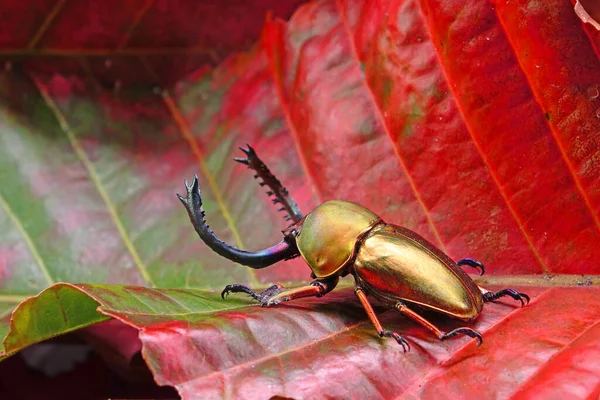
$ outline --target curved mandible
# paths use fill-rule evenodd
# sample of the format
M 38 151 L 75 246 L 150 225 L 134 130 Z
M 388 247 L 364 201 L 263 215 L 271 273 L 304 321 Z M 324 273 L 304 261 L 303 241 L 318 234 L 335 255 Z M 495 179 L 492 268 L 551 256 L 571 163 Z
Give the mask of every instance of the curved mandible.
M 240 150 L 245 153 L 246 158 L 242 158 L 234 157 L 235 161 L 245 165 L 256 172 L 254 176 L 255 179 L 261 178 L 263 180 L 258 182 L 261 187 L 267 185 L 270 190 L 266 192 L 269 197 L 275 197 L 271 199 L 274 205 L 279 204 L 282 206 L 277 211 L 286 211 L 285 220 L 294 223 L 299 221 L 304 217 L 298 206 L 287 190 L 268 168 L 264 163 L 257 155 L 255 151 L 251 146 L 247 144 L 247 149 L 240 147 Z
M 185 198 L 177 194 L 178 198 L 186 208 L 191 221 L 196 231 L 202 240 L 214 251 L 220 255 L 230 260 L 255 269 L 263 268 L 271 265 L 279 261 L 295 257 L 299 254 L 297 249 L 288 239 L 284 238 L 279 244 L 263 250 L 255 252 L 250 252 L 238 249 L 228 244 L 217 238 L 204 219 L 205 213 L 202 209 L 202 202 L 197 175 L 195 175 L 192 185 L 185 181 L 187 191 L 187 195 Z

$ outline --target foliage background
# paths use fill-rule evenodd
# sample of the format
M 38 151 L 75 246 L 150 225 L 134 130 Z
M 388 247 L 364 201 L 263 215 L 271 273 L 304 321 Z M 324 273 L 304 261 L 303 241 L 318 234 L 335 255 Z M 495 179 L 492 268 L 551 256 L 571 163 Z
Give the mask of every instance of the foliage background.
M 2 15 L 13 15 L 1 29 L 0 122 L 0 304 L 4 313 L 2 332 L 12 331 L 4 343 L 7 355 L 41 340 L 113 317 L 138 331 L 120 344 L 110 340 L 123 324 L 95 325 L 85 329 L 86 338 L 115 356 L 120 367 L 128 366 L 139 349 L 158 383 L 175 386 L 180 394 L 203 393 L 207 396 L 252 397 L 252 393 L 307 397 L 321 395 L 320 382 L 340 382 L 344 376 L 360 377 L 352 388 L 329 386 L 331 396 L 435 396 L 438 391 L 499 397 L 540 395 L 539 388 L 593 398 L 600 388 L 593 361 L 598 355 L 598 297 L 595 288 L 569 288 L 564 285 L 590 286 L 598 280 L 600 184 L 598 180 L 600 121 L 598 31 L 581 21 L 568 1 L 460 1 L 318 1 L 297 8 L 300 2 L 220 3 L 180 1 L 84 2 L 67 1 L 3 2 Z M 215 256 L 197 240 L 174 193 L 182 190 L 182 180 L 199 172 L 210 225 L 220 237 L 243 248 L 258 249 L 277 242 L 284 223 L 246 170 L 230 161 L 238 146 L 250 142 L 306 211 L 325 199 L 340 198 L 362 202 L 386 219 L 416 230 L 455 258 L 469 256 L 484 260 L 492 277 L 483 283 L 516 286 L 535 297 L 531 306 L 521 310 L 502 304 L 489 306 L 474 327 L 485 332 L 485 346 L 477 349 L 468 340 L 440 343 L 418 327 L 382 309 L 383 321 L 417 344 L 409 356 L 401 354 L 394 344 L 378 340 L 349 291 L 268 311 L 253 307 L 246 300 L 219 301 L 213 293 L 232 281 L 260 287 L 274 281 L 299 284 L 309 277 L 300 259 L 259 271 L 243 269 Z M 15 304 L 59 281 L 87 283 L 79 286 L 58 285 L 23 304 L 10 321 Z M 288 23 L 263 17 L 267 8 L 285 19 L 296 11 Z M 436 323 L 449 328 L 454 322 L 433 316 Z M 157 288 L 101 286 L 123 284 Z M 567 373 L 577 364 L 579 376 Z

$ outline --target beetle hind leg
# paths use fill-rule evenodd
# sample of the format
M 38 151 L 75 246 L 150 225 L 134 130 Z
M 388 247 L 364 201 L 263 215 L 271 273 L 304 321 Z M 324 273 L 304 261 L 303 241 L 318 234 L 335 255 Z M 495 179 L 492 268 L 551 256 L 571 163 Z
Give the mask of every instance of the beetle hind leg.
M 397 302 L 395 308 L 396 310 L 412 319 L 431 331 L 442 341 L 453 337 L 459 334 L 463 334 L 471 337 L 477 339 L 479 345 L 481 345 L 483 341 L 482 335 L 478 332 L 468 327 L 461 327 L 448 332 L 444 332 L 442 331 L 426 319 L 407 307 L 405 303 L 401 302 Z
M 486 302 L 492 302 L 502 297 L 509 296 L 515 300 L 520 301 L 522 307 L 530 302 L 530 298 L 527 294 L 519 292 L 513 289 L 504 289 L 497 292 L 492 292 L 480 287 L 482 293 L 483 301 Z
M 364 291 L 361 287 L 357 286 L 355 288 L 355 293 L 361 303 L 367 314 L 372 323 L 377 331 L 380 337 L 389 337 L 395 339 L 397 343 L 403 347 L 404 352 L 409 351 L 410 347 L 409 343 L 401 336 L 398 333 L 386 330 L 384 330 L 371 305 Z

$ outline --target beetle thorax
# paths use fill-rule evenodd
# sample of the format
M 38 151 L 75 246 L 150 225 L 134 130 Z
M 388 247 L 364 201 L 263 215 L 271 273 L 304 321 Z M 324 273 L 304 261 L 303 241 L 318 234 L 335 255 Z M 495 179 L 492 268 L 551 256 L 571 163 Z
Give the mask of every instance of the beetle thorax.
M 363 233 L 369 229 L 381 219 L 363 206 L 347 201 L 333 200 L 321 204 L 305 217 L 300 232 L 296 238 L 297 246 L 302 256 L 308 264 L 317 278 L 323 278 L 343 273 L 342 270 L 353 257 L 357 242 Z

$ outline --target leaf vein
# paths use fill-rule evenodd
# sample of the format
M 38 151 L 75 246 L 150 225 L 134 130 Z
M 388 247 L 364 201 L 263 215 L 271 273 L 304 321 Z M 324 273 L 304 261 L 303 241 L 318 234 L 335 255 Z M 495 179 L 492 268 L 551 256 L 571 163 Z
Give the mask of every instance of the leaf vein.
M 586 334 L 597 326 L 600 325 L 600 321 L 595 321 L 597 322 L 591 324 L 567 343 L 558 351 L 553 354 L 544 364 L 540 365 L 537 371 L 522 382 L 515 389 L 510 398 L 520 398 L 518 395 L 519 391 L 524 387 L 526 383 L 534 378 L 534 377 L 539 375 L 541 370 L 547 365 L 550 365 L 553 360 L 565 351 L 568 347 Z
M 256 359 L 246 361 L 235 365 L 227 369 L 227 371 L 215 371 L 198 379 L 207 380 L 219 376 L 227 377 L 230 371 L 245 368 L 243 367 L 254 366 L 263 362 L 269 361 L 287 354 L 296 352 L 300 353 L 300 350 L 314 346 L 344 332 L 349 331 L 369 322 L 364 320 L 345 327 L 316 340 L 310 341 L 301 345 L 281 351 L 277 353 L 270 354 Z
M 0 192 L 0 205 L 4 210 L 19 232 L 24 240 L 32 256 L 36 262 L 41 272 L 49 285 L 56 283 L 50 274 L 46 264 L 31 237 L 17 215 L 12 210 L 10 206 Z M 0 296 L 0 299 L 5 296 Z
M 128 43 L 139 24 L 142 19 L 150 8 L 154 3 L 154 0 L 146 0 L 146 1 L 135 14 L 132 23 L 130 24 L 122 38 L 119 40 L 118 49 L 122 49 L 126 47 Z
M 118 310 L 102 305 L 101 308 L 102 312 L 107 315 L 115 317 L 119 315 L 140 316 L 166 317 L 181 316 L 207 315 L 230 311 L 235 311 L 251 307 L 256 307 L 256 304 L 248 304 L 250 305 L 223 308 L 212 310 L 199 311 L 183 312 L 142 312 L 130 311 Z M 144 303 L 148 308 L 152 308 L 145 303 Z
M 584 189 L 580 179 L 567 153 L 564 143 L 560 138 L 556 128 L 547 118 L 543 118 L 550 131 L 551 135 L 557 146 L 563 160 L 572 178 L 577 190 L 594 222 L 597 231 L 600 232 L 600 219 L 598 215 L 594 210 L 590 198 Z M 520 57 L 519 58 L 514 44 L 504 25 L 502 20 L 496 10 L 497 19 L 511 49 L 514 57 L 521 72 L 526 80 L 532 96 L 542 113 L 545 112 L 545 108 L 540 97 L 534 88 L 530 76 L 526 73 Z
M 447 253 L 444 243 L 441 238 L 440 234 L 434 222 L 430 211 L 426 205 L 424 200 L 409 170 L 405 160 L 401 154 L 397 145 L 393 139 L 391 132 L 382 114 L 380 107 L 375 98 L 373 91 L 367 82 L 363 80 L 363 85 L 367 92 L 369 98 L 374 107 L 376 117 L 389 140 L 403 172 L 415 197 L 416 200 L 423 212 L 425 218 L 436 240 L 437 244 L 444 253 Z M 360 66 L 360 60 L 353 38 L 343 6 L 340 4 L 340 0 L 336 0 L 335 3 L 351 47 L 352 59 Z
M 523 222 L 510 202 L 507 194 L 503 188 L 498 177 L 494 171 L 491 164 L 469 125 L 461 103 L 458 101 L 458 97 L 453 85 L 449 84 L 448 88 L 455 100 L 456 106 L 464 122 L 465 127 L 494 184 L 497 188 L 519 230 L 526 241 L 536 260 L 540 266 L 543 273 L 548 273 L 549 270 L 533 243 L 532 239 L 527 232 Z M 433 47 L 442 73 L 447 83 L 451 82 L 441 57 L 440 51 L 435 45 Z M 433 34 L 429 28 L 429 24 L 426 23 L 430 39 L 433 39 Z M 422 5 L 420 5 L 422 14 L 427 14 Z
M 233 219 L 227 207 L 215 178 L 208 167 L 205 160 L 205 155 L 193 135 L 182 113 L 167 90 L 163 90 L 161 94 L 164 102 L 175 124 L 186 141 L 187 141 L 200 165 L 202 173 L 206 179 L 224 218 L 234 237 L 237 246 L 241 249 L 245 249 L 241 236 Z M 247 272 L 250 280 L 253 285 L 260 284 L 253 269 L 247 268 Z
M 280 103 L 288 129 L 302 168 L 311 188 L 319 203 L 323 202 L 323 194 L 317 184 L 316 179 L 313 175 L 311 170 L 308 165 L 307 155 L 304 152 L 300 143 L 300 136 L 295 124 L 291 116 L 290 106 L 286 101 L 284 93 L 283 84 L 282 80 L 277 72 L 277 67 L 275 64 L 276 55 L 274 53 L 278 51 L 275 43 L 269 43 L 264 46 L 267 48 L 269 69 L 273 78 L 276 93 Z M 275 26 L 278 22 L 268 21 L 266 26 Z M 267 34 L 268 37 L 274 37 L 274 34 Z
M 27 46 L 27 50 L 33 50 L 38 44 L 48 30 L 52 23 L 63 8 L 67 0 L 59 0 L 54 6 L 51 11 L 47 15 L 38 29 L 32 38 L 29 42 Z
M 67 137 L 69 142 L 77 156 L 88 172 L 91 181 L 94 185 L 103 200 L 127 250 L 133 259 L 144 281 L 154 286 L 152 279 L 148 272 L 147 268 L 141 259 L 120 218 L 113 203 L 101 182 L 93 165 L 87 156 L 83 148 L 76 138 L 66 119 L 48 92 L 46 88 L 38 78 L 32 75 L 32 80 L 39 91 L 48 108 L 52 111 L 60 127 Z

